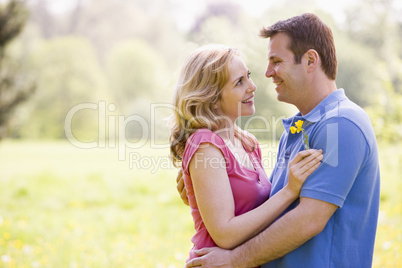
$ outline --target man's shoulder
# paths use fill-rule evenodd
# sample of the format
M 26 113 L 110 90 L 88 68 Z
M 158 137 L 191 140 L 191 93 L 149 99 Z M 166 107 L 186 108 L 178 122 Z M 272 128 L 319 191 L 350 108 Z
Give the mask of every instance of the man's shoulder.
M 372 127 L 370 119 L 368 115 L 365 110 L 353 102 L 348 99 L 344 99 L 335 104 L 331 109 L 326 111 L 325 116 L 320 120 L 322 124 L 328 121 L 334 122 L 335 121 L 341 121 L 346 120 L 351 122 L 363 132 L 371 131 Z
M 367 113 L 359 106 L 355 103 L 348 99 L 344 99 L 334 104 L 331 108 L 326 111 L 325 116 L 324 118 L 327 119 L 335 117 L 341 117 L 349 119 L 352 121 L 356 120 L 360 120 L 368 118 Z
M 373 127 L 372 126 L 371 121 L 368 115 L 364 110 L 364 109 L 348 99 L 345 99 L 340 101 L 333 106 L 332 109 L 326 111 L 325 115 L 317 123 L 316 130 L 323 129 L 323 127 L 329 124 L 335 124 L 339 125 L 341 129 L 338 129 L 339 133 L 343 133 L 345 135 L 350 138 L 356 138 L 359 136 L 363 138 L 370 147 L 376 146 L 376 139 Z M 326 130 L 328 127 L 325 127 Z

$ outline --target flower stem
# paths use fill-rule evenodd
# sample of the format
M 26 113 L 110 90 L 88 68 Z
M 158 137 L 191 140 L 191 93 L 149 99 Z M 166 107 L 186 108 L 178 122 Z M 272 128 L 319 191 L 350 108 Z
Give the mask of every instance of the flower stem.
M 302 132 L 304 137 L 303 141 L 304 139 L 305 150 L 306 150 L 310 149 L 308 141 L 308 136 L 306 131 L 302 128 Z

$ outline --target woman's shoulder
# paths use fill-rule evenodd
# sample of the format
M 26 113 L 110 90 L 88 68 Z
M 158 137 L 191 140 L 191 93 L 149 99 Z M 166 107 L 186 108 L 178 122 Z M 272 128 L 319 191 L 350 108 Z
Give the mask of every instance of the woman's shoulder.
M 226 145 L 226 144 L 220 136 L 214 132 L 208 129 L 199 129 L 192 133 L 187 141 L 183 155 L 182 164 L 183 170 L 186 171 L 191 160 L 200 148 L 203 153 L 213 152 L 214 150 L 219 149 L 222 153 L 225 158 L 229 155 L 229 150 Z
M 192 134 L 191 135 L 187 141 L 187 145 L 189 143 L 197 144 L 206 143 L 210 143 L 214 145 L 218 145 L 220 146 L 225 145 L 225 143 L 221 137 L 219 135 L 212 131 L 208 129 L 198 129 Z

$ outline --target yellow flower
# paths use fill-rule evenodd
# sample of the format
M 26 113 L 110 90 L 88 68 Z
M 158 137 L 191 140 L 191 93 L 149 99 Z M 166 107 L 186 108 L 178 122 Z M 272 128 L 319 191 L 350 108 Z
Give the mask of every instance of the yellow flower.
M 304 121 L 300 120 L 299 119 L 296 123 L 295 121 L 295 125 L 297 128 L 297 132 L 298 134 L 301 130 L 302 132 L 302 128 Z
M 300 120 L 299 119 L 296 123 L 295 121 L 295 126 L 291 126 L 290 128 L 290 132 L 293 134 L 298 133 L 302 131 L 303 133 L 303 139 L 306 151 L 308 148 L 309 150 L 308 136 L 306 130 L 302 128 L 304 121 Z
M 22 240 L 18 239 L 13 242 L 15 248 L 20 250 L 21 248 L 22 250 L 23 244 Z

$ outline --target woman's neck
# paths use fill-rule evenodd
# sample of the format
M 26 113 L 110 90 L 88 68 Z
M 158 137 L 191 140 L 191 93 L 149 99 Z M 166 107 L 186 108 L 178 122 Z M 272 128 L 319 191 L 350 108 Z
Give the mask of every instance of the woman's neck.
M 232 127 L 227 127 L 219 129 L 216 131 L 214 132 L 217 134 L 226 142 L 232 142 L 230 143 L 235 144 L 235 139 L 236 141 L 235 135 L 234 126 L 230 126 Z

